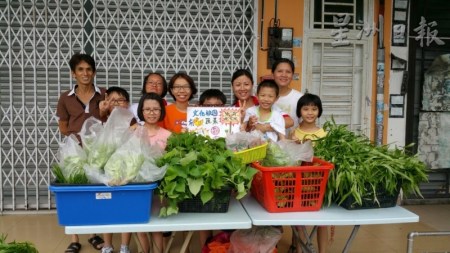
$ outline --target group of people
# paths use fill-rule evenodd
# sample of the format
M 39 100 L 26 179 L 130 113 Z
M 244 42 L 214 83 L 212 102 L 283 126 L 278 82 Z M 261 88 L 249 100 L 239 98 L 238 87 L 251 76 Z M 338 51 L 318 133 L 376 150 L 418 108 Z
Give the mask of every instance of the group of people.
M 57 116 L 59 120 L 59 129 L 62 134 L 68 136 L 72 134 L 77 135 L 86 119 L 92 116 L 106 122 L 113 109 L 117 107 L 128 108 L 135 116 L 130 125 L 131 130 L 142 126 L 147 130 L 150 143 L 164 148 L 168 138 L 172 133 L 179 133 L 185 131 L 187 126 L 187 109 L 192 99 L 198 91 L 193 79 L 185 73 L 176 73 L 168 83 L 160 73 L 150 73 L 145 76 L 142 87 L 142 95 L 138 103 L 131 104 L 129 93 L 123 88 L 114 86 L 107 89 L 96 86 L 94 79 L 96 72 L 95 61 L 90 55 L 76 53 L 69 61 L 72 76 L 77 83 L 72 89 L 61 94 L 57 107 Z M 232 106 L 239 107 L 241 111 L 241 131 L 260 130 L 268 140 L 275 141 L 286 139 L 293 139 L 300 142 L 306 139 L 317 139 L 326 135 L 325 131 L 317 126 L 316 119 L 322 115 L 322 106 L 320 98 L 316 95 L 308 93 L 304 95 L 290 86 L 294 73 L 295 66 L 292 61 L 285 59 L 279 59 L 272 67 L 273 80 L 263 80 L 258 84 L 255 95 L 253 95 L 254 80 L 252 74 L 248 70 L 238 69 L 233 73 L 231 82 L 234 99 Z M 201 94 L 198 105 L 203 106 L 225 106 L 227 102 L 226 96 L 219 89 L 208 89 Z M 97 235 L 91 235 L 88 241 L 95 248 L 105 253 L 113 252 L 112 239 L 112 234 L 104 234 L 103 239 Z M 325 252 L 328 239 L 326 227 L 321 227 L 318 232 L 319 252 Z M 153 246 L 162 253 L 164 246 L 164 237 L 168 234 L 158 233 L 152 233 Z M 81 248 L 78 236 L 72 235 L 70 244 L 65 253 L 78 253 Z M 123 233 L 121 240 L 120 253 L 130 253 L 128 246 L 131 238 L 131 233 Z M 149 253 L 151 246 L 146 233 L 138 233 L 138 238 L 144 252 Z M 204 244 L 208 237 L 212 236 L 212 231 L 200 231 L 200 243 Z M 169 103 L 165 98 L 168 92 L 173 99 L 173 103 Z

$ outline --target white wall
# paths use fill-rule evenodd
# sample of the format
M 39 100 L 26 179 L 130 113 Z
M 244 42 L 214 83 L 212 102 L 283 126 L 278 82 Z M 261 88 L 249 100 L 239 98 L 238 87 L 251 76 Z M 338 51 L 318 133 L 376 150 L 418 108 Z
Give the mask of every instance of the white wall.
M 388 115 L 387 128 L 387 144 L 390 144 L 400 146 L 405 146 L 406 114 L 406 108 L 407 94 L 405 94 L 404 109 L 404 114 L 403 118 L 390 118 Z M 403 71 L 395 70 L 390 70 L 389 88 L 389 92 L 387 98 L 387 103 L 384 108 L 389 114 L 389 99 L 391 94 L 400 94 L 403 77 Z M 404 59 L 408 61 L 408 47 L 391 47 L 391 53 L 400 58 Z

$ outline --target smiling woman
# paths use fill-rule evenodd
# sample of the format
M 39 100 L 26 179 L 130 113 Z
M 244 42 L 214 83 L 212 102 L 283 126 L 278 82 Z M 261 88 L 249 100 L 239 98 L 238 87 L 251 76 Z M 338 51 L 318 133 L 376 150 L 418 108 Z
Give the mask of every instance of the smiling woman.
M 185 131 L 187 126 L 186 122 L 187 116 L 187 107 L 189 106 L 189 102 L 197 92 L 197 88 L 192 78 L 188 75 L 184 73 L 176 73 L 171 79 L 168 86 L 169 93 L 173 98 L 175 102 L 173 104 L 166 106 L 166 114 L 163 126 L 168 130 L 172 132 L 179 133 Z

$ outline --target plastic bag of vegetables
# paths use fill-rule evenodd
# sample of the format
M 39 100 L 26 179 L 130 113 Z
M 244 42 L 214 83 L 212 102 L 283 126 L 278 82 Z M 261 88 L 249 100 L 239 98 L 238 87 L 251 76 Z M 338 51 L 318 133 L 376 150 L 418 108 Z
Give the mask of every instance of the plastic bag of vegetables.
M 292 140 L 282 140 L 277 142 L 270 142 L 268 146 L 266 157 L 262 161 L 261 165 L 268 167 L 277 167 L 297 165 L 301 164 L 301 161 L 311 162 L 313 158 L 314 153 L 311 141 L 307 141 L 302 144 L 297 143 Z
M 258 146 L 262 145 L 267 142 L 264 140 L 264 136 L 262 132 L 255 130 L 256 131 L 246 132 L 239 132 L 227 135 L 225 139 L 227 148 L 228 149 L 233 151 L 236 152 L 252 148 Z
M 81 184 L 88 183 L 88 180 L 83 169 L 83 166 L 86 162 L 87 157 L 85 151 L 81 147 L 76 136 L 72 134 L 63 140 L 58 150 L 59 162 L 58 164 L 53 165 L 53 171 L 56 177 L 56 181 L 59 183 L 77 184 Z
M 83 148 L 88 154 L 91 149 L 91 147 L 96 138 L 101 134 L 104 128 L 101 121 L 96 118 L 92 116 L 85 120 L 79 133 Z
M 139 127 L 134 131 L 130 130 L 127 134 L 127 139 L 124 144 L 117 148 L 105 165 L 104 169 L 107 182 L 103 182 L 108 185 L 123 185 L 132 182 L 136 182 L 138 181 L 143 182 L 156 181 L 160 179 L 164 176 L 165 170 L 157 167 L 155 163 L 155 158 L 162 156 L 162 151 L 160 147 L 156 145 L 154 146 L 150 145 L 147 134 L 147 130 L 143 127 Z M 144 166 L 145 171 L 142 176 L 138 177 Z
M 143 127 L 138 127 L 135 132 L 137 134 L 141 136 L 146 139 L 141 142 L 141 151 L 144 156 L 144 161 L 140 169 L 139 173 L 135 179 L 136 182 L 154 182 L 159 180 L 163 178 L 167 170 L 168 165 L 166 164 L 160 167 L 156 166 L 156 159 L 161 157 L 165 154 L 165 150 L 159 145 L 150 145 L 146 136 L 148 131 Z
M 103 171 L 103 168 L 108 160 L 120 144 L 123 143 L 122 139 L 125 140 L 126 136 L 124 136 L 129 128 L 131 119 L 133 118 L 133 114 L 128 110 L 120 107 L 116 107 L 112 112 L 104 126 L 102 130 L 97 130 L 97 132 L 100 132 L 95 138 L 92 144 L 88 144 L 87 149 L 88 149 L 87 166 L 84 170 L 95 170 L 101 172 Z

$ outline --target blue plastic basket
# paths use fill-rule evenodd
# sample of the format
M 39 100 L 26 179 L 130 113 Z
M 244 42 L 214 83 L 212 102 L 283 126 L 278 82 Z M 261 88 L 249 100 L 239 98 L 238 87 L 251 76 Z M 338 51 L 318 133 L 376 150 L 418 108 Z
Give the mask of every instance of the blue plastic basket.
M 157 187 L 157 183 L 148 183 L 146 184 L 133 184 L 111 187 L 103 185 L 75 185 L 53 184 L 49 186 L 50 191 L 55 192 L 56 200 L 58 221 L 60 225 L 67 226 L 90 225 L 124 224 L 143 223 L 147 223 L 150 219 L 153 190 Z

